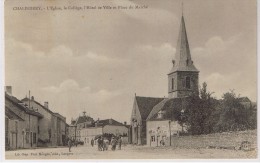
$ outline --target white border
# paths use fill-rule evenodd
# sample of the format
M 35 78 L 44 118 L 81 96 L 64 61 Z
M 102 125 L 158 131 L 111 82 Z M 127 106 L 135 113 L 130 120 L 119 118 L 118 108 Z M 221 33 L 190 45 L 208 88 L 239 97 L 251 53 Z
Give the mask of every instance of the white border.
M 0 162 L 46 162 L 44 161 L 53 162 L 129 162 L 127 163 L 136 162 L 260 162 L 259 140 L 259 136 L 257 141 L 258 147 L 258 158 L 249 160 L 250 159 L 211 159 L 213 160 L 205 159 L 178 159 L 172 160 L 168 159 L 164 160 L 140 160 L 142 159 L 134 160 L 81 160 L 23 160 L 21 161 L 17 160 L 13 161 L 5 160 L 5 149 L 4 128 L 4 83 L 5 79 L 4 70 L 5 66 L 3 65 L 5 64 L 4 60 L 4 0 L 0 0 L 0 33 L 0 116 L 1 114 L 0 123 L 0 134 L 1 132 L 0 139 Z M 260 44 L 259 40 L 260 36 L 260 29 L 259 25 L 260 19 L 260 0 L 257 0 L 257 70 L 260 70 L 260 67 L 259 62 L 260 64 L 259 50 Z M 257 91 L 258 89 L 257 97 L 257 101 L 259 101 L 260 89 L 259 87 L 260 81 L 258 80 L 260 75 L 260 71 L 257 71 Z M 258 113 L 258 121 L 257 134 L 259 135 L 259 125 L 260 125 L 259 120 L 260 115 L 259 110 L 259 105 L 257 105 Z

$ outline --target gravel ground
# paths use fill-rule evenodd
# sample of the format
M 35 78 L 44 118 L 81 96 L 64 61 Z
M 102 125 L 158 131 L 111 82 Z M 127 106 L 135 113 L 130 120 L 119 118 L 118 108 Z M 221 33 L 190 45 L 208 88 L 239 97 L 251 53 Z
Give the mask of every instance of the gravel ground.
M 68 148 L 52 148 L 32 149 L 28 149 L 13 151 L 6 151 L 6 159 L 15 159 L 13 160 L 22 159 L 57 159 L 255 159 L 257 156 L 257 151 L 255 150 L 246 152 L 238 150 L 238 151 L 234 150 L 214 149 L 184 149 L 169 147 L 153 147 L 153 148 L 145 146 L 136 146 L 128 145 L 122 147 L 122 150 L 111 151 L 111 148 L 107 151 L 98 151 L 96 146 L 92 147 L 88 147 L 84 146 L 73 147 L 69 153 Z

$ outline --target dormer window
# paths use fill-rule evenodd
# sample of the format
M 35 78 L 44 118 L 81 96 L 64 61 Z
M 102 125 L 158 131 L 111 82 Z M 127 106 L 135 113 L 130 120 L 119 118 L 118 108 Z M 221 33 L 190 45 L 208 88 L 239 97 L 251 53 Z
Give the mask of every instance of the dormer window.
M 164 118 L 165 111 L 160 110 L 158 113 L 158 119 L 160 119 Z

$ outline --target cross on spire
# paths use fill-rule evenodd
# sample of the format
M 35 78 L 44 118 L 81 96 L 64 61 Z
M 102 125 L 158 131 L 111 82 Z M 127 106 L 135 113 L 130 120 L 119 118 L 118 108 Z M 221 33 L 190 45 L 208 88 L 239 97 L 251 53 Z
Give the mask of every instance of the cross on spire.
M 182 17 L 183 15 L 183 0 L 182 2 Z

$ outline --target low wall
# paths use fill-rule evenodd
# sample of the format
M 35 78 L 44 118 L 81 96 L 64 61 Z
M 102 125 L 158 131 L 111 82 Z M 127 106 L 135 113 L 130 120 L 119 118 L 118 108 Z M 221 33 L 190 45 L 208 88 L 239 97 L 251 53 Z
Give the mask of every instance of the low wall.
M 247 130 L 249 131 L 229 132 L 217 133 L 205 135 L 191 136 L 174 136 L 171 138 L 171 145 L 174 147 L 183 148 L 206 148 L 210 146 L 217 147 L 238 147 L 241 145 L 242 141 L 248 141 L 251 143 L 251 147 L 253 148 L 257 148 L 257 131 L 255 130 Z M 169 142 L 165 143 L 169 145 Z M 168 142 L 170 139 L 167 139 Z

